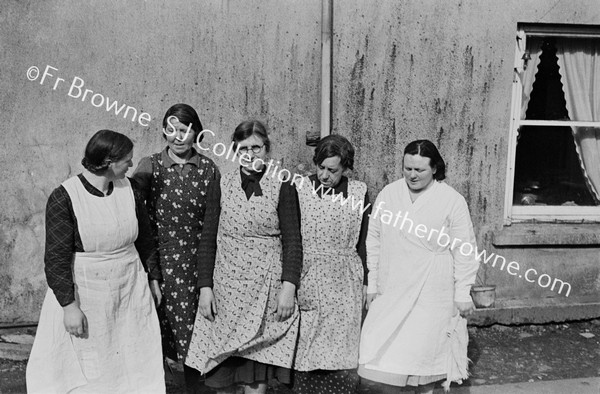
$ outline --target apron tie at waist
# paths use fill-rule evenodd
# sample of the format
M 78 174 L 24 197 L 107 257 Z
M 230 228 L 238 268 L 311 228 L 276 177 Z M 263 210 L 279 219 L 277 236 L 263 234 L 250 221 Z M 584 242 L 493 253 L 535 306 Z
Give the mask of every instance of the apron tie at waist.
M 133 253 L 137 252 L 133 243 L 131 243 L 121 248 L 111 251 L 82 252 L 76 252 L 75 255 L 77 259 L 83 263 L 88 262 L 97 262 L 107 260 L 111 260 L 125 258 L 129 256 Z
M 348 248 L 340 249 L 325 249 L 305 248 L 302 253 L 323 256 L 336 256 L 351 257 L 358 256 L 357 250 Z

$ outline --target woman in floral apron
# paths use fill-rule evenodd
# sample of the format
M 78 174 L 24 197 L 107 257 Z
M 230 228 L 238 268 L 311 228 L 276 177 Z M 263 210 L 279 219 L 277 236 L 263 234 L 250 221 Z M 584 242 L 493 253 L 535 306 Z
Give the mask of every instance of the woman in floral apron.
M 158 311 L 160 320 L 164 355 L 175 361 L 183 361 L 186 355 L 197 310 L 198 294 L 197 285 L 198 277 L 196 257 L 205 214 L 207 191 L 211 183 L 219 180 L 219 172 L 214 162 L 196 151 L 193 146 L 202 131 L 202 125 L 195 110 L 187 104 L 175 104 L 167 111 L 163 120 L 163 135 L 168 145 L 160 152 L 142 159 L 134 174 L 143 192 L 158 243 L 159 257 L 163 280 L 161 286 L 163 301 Z M 183 366 L 187 392 L 198 392 L 199 374 L 195 369 Z
M 299 282 L 302 260 L 301 242 L 296 191 L 289 181 L 282 182 L 272 161 L 265 161 L 271 145 L 264 125 L 257 121 L 245 121 L 236 128 L 233 139 L 241 168 L 225 175 L 209 190 L 206 218 L 199 249 L 199 277 L 200 297 L 197 317 L 186 363 L 207 375 L 205 384 L 221 393 L 233 393 L 237 384 L 244 384 L 246 393 L 265 393 L 268 379 L 276 378 L 285 383 L 290 383 L 290 374 L 297 337 L 299 317 L 294 293 Z
M 362 312 L 366 257 L 365 239 L 370 208 L 366 184 L 343 176 L 346 170 L 353 169 L 354 149 L 347 139 L 338 135 L 330 135 L 321 140 L 316 147 L 313 160 L 317 167 L 317 173 L 296 183 L 300 203 L 303 250 L 303 267 L 300 287 L 298 291 L 298 302 L 301 316 L 298 346 L 294 364 L 294 391 L 299 394 L 327 393 L 354 394 L 359 380 L 355 370 L 358 365 L 358 347 Z
M 46 235 L 45 268 L 49 289 L 43 304 L 35 340 L 27 367 L 26 377 L 28 393 L 165 393 L 165 388 L 158 319 L 148 283 L 149 277 L 155 298 L 160 302 L 158 283 L 160 276 L 154 245 L 144 204 L 125 174 L 132 165 L 132 141 L 122 134 L 102 129 L 94 135 L 87 144 L 83 161 L 84 172 L 67 180 L 50 195 L 46 211 Z M 142 261 L 146 263 L 149 273 L 145 273 Z

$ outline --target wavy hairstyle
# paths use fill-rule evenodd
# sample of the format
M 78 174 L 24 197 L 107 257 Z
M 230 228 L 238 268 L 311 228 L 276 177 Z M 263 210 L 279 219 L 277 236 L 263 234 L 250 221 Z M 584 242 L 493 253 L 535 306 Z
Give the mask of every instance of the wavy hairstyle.
M 162 127 L 166 129 L 168 125 L 168 119 L 173 116 L 174 116 L 184 125 L 189 127 L 191 124 L 191 128 L 194 132 L 194 140 L 196 140 L 203 129 L 201 122 L 197 113 L 194 108 L 187 104 L 182 103 L 178 103 L 170 107 L 165 114 L 162 123 Z M 203 134 L 198 142 L 201 142 L 204 136 Z M 164 132 L 163 136 L 166 140 L 166 135 Z
M 234 143 L 234 149 L 237 149 L 237 144 L 253 135 L 257 135 L 262 141 L 266 148 L 266 152 L 270 151 L 271 144 L 265 125 L 261 122 L 257 120 L 248 120 L 240 123 L 236 128 L 232 136 L 232 140 Z
M 110 130 L 105 129 L 97 132 L 93 135 L 86 145 L 84 157 L 81 162 L 84 167 L 92 173 L 100 175 L 108 169 L 110 163 L 121 160 L 131 152 L 133 148 L 133 142 L 126 135 Z
M 430 140 L 416 140 L 409 143 L 404 150 L 404 155 L 410 154 L 411 155 L 419 155 L 430 159 L 430 167 L 436 170 L 432 177 L 436 180 L 440 181 L 446 179 L 446 165 L 437 148 Z
M 313 161 L 315 165 L 320 165 L 325 159 L 336 156 L 340 157 L 340 163 L 344 169 L 348 169 L 353 170 L 355 151 L 351 143 L 344 137 L 340 135 L 328 135 L 319 141 L 314 152 Z

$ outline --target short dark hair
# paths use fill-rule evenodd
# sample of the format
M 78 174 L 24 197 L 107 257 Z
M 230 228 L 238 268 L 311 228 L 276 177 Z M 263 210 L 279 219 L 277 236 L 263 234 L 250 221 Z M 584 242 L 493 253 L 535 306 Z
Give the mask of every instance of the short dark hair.
M 248 120 L 244 121 L 237 126 L 232 136 L 232 140 L 234 143 L 234 149 L 237 149 L 237 144 L 253 135 L 260 137 L 264 144 L 267 152 L 271 151 L 270 150 L 270 141 L 265 125 L 261 122 L 257 120 Z
M 86 169 L 95 174 L 101 174 L 108 169 L 110 163 L 121 160 L 131 152 L 133 148 L 133 142 L 126 135 L 110 130 L 103 129 L 97 132 L 93 135 L 86 145 L 84 157 L 81 162 Z
M 187 104 L 182 103 L 178 103 L 170 107 L 165 114 L 163 120 L 162 124 L 163 128 L 167 128 L 167 122 L 170 117 L 175 116 L 178 120 L 178 121 L 186 126 L 192 125 L 191 128 L 194 132 L 194 139 L 196 139 L 203 129 L 201 122 L 197 113 L 194 108 Z M 197 142 L 201 142 L 203 138 L 203 134 L 199 141 Z M 166 140 L 166 135 L 164 132 L 163 136 Z
M 314 152 L 313 161 L 315 165 L 319 165 L 327 158 L 338 156 L 341 164 L 344 169 L 349 169 L 353 170 L 355 150 L 350 142 L 344 137 L 340 135 L 328 135 L 319 141 Z
M 437 148 L 430 140 L 416 140 L 409 143 L 404 150 L 404 155 L 410 154 L 411 155 L 419 155 L 430 159 L 430 167 L 436 170 L 433 176 L 434 179 L 440 181 L 446 179 L 446 165 Z

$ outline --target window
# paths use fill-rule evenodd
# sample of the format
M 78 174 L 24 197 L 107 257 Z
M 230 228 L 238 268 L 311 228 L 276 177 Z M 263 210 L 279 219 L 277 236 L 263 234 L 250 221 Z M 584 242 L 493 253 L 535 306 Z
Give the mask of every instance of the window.
M 513 88 L 505 211 L 505 225 L 517 221 L 557 221 L 600 222 L 600 27 L 594 26 L 519 24 L 516 42 L 515 68 Z

